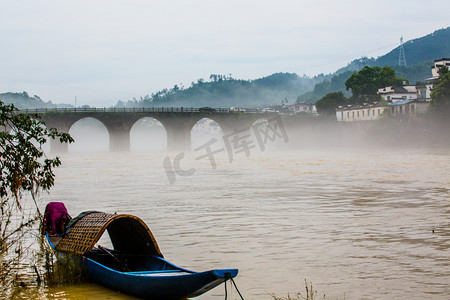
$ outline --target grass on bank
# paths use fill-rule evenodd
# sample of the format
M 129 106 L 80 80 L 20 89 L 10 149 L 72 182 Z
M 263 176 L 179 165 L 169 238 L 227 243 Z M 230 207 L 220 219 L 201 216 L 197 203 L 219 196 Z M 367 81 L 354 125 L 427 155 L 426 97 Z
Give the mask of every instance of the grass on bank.
M 313 288 L 313 286 L 311 282 L 309 282 L 309 285 L 306 279 L 305 280 L 305 292 L 304 296 L 301 292 L 298 293 L 294 296 L 289 295 L 289 294 L 285 297 L 279 297 L 273 294 L 271 295 L 273 300 L 319 300 L 317 299 L 325 300 L 327 299 L 325 294 L 320 298 L 316 298 L 319 296 L 318 291 Z

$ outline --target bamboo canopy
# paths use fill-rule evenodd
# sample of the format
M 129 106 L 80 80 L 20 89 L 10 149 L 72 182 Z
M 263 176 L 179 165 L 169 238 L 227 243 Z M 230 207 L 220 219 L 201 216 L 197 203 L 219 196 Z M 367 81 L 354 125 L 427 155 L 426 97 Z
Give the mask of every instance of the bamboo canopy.
M 100 212 L 93 212 L 84 216 L 75 223 L 62 238 L 56 246 L 56 251 L 68 252 L 81 255 L 92 250 L 105 231 L 107 230 L 113 246 L 114 250 L 125 253 L 132 254 L 148 254 L 163 257 L 158 245 L 153 235 L 148 227 L 140 218 L 126 214 L 111 214 Z

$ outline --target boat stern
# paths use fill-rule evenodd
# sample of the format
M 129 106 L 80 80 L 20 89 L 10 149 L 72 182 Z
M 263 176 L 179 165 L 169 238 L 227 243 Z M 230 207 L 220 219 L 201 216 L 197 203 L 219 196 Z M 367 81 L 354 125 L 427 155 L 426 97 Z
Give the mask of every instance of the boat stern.
M 228 279 L 236 277 L 238 273 L 238 269 L 215 269 L 217 270 L 212 270 L 213 274 L 218 277 Z

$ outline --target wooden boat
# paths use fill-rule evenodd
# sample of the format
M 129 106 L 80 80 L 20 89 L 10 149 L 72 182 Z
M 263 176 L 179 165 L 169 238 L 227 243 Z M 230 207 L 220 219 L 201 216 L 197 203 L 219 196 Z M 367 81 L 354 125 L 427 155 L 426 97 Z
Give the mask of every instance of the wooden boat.
M 63 260 L 70 257 L 75 259 L 90 278 L 107 287 L 131 295 L 148 299 L 183 299 L 198 296 L 212 289 L 237 275 L 238 269 L 219 269 L 202 272 L 196 272 L 179 267 L 165 260 L 153 235 L 145 223 L 140 219 L 134 216 L 125 214 L 110 214 L 99 212 L 91 212 L 80 218 L 62 235 L 51 235 L 47 233 L 47 240 L 56 253 L 58 260 Z M 106 230 L 109 235 L 114 249 L 108 249 L 96 244 Z

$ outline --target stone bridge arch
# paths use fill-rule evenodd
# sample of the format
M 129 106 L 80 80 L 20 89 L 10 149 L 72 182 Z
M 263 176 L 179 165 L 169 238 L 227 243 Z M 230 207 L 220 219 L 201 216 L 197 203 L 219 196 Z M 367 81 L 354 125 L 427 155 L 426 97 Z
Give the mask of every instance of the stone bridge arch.
M 82 115 L 70 113 L 56 113 L 50 112 L 52 113 L 46 113 L 41 115 L 41 120 L 45 123 L 47 127 L 52 128 L 56 128 L 59 132 L 63 132 L 68 133 L 72 126 L 74 124 L 78 121 L 86 117 Z M 51 152 L 68 152 L 68 144 L 64 143 L 61 143 L 57 140 L 52 139 L 50 142 L 51 144 Z
M 150 144 L 153 150 L 159 148 L 154 145 L 154 142 L 161 141 L 162 136 L 165 143 L 163 149 L 157 149 L 160 150 L 167 150 L 167 131 L 165 126 L 158 120 L 154 117 L 150 116 L 143 116 L 136 120 L 130 129 L 130 149 L 134 148 L 135 149 L 148 149 Z M 150 125 L 146 125 L 146 123 L 150 123 Z M 147 147 L 142 147 L 143 144 Z M 141 147 L 138 147 L 140 143 Z M 161 125 L 159 129 L 159 125 Z
M 199 119 L 196 123 L 192 125 L 190 132 L 191 146 L 191 150 L 195 150 L 195 149 L 215 140 L 217 140 L 219 146 L 222 144 L 222 138 L 224 134 L 223 129 L 218 122 L 207 116 L 199 118 Z
M 131 129 L 136 122 L 142 118 L 149 117 L 159 121 L 165 127 L 167 138 L 167 149 L 170 151 L 186 151 L 191 149 L 191 130 L 196 123 L 203 118 L 208 118 L 217 122 L 223 131 L 224 135 L 232 133 L 237 130 L 242 130 L 250 128 L 255 121 L 261 118 L 271 118 L 273 114 L 249 113 L 238 112 L 234 113 L 212 112 L 206 112 L 160 111 L 133 110 L 131 111 L 87 111 L 81 112 L 73 110 L 69 110 L 60 112 L 50 111 L 41 114 L 42 119 L 48 127 L 56 128 L 59 132 L 68 132 L 74 123 L 84 118 L 89 117 L 93 118 L 101 122 L 107 128 L 109 135 L 109 147 L 110 151 L 130 151 L 130 133 Z M 52 141 L 51 146 L 51 152 L 67 152 L 68 148 L 68 144 L 62 144 L 57 141 Z
M 76 152 L 94 151 L 95 152 L 100 151 L 102 152 L 109 151 L 110 139 L 111 132 L 102 121 L 92 117 L 87 116 L 74 122 L 70 127 L 68 131 L 74 139 L 74 143 L 68 145 L 68 150 Z

